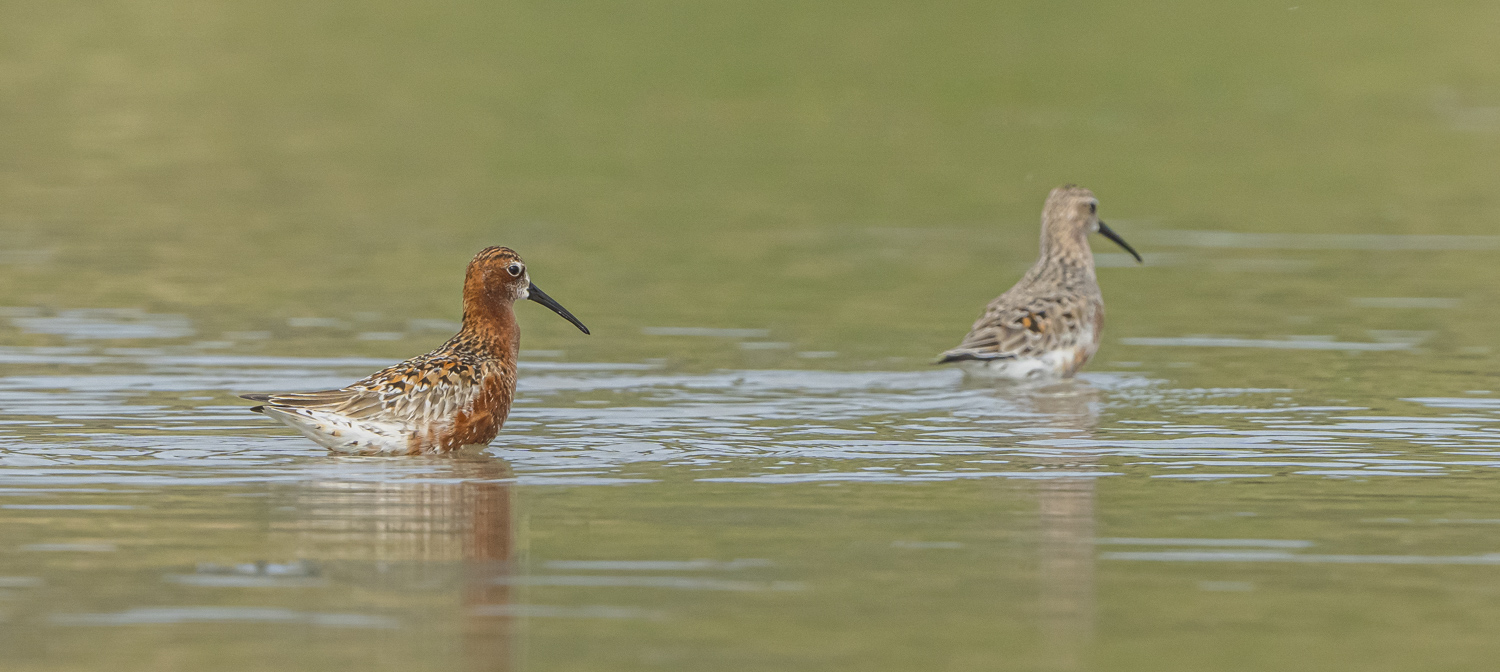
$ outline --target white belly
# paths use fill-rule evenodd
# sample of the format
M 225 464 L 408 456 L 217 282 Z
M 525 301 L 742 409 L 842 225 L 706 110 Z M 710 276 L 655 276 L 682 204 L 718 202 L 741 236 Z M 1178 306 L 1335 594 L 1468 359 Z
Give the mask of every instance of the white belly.
M 1072 374 L 1078 361 L 1079 347 L 1054 350 L 1035 357 L 988 360 L 972 360 L 959 362 L 965 372 L 975 377 L 991 379 L 1026 380 L 1043 380 L 1064 378 Z
M 286 410 L 272 406 L 265 406 L 263 413 L 295 429 L 311 440 L 331 450 L 342 453 L 371 455 L 388 454 L 405 454 L 409 452 L 408 431 L 405 427 L 382 423 L 356 422 L 337 414 L 308 409 Z

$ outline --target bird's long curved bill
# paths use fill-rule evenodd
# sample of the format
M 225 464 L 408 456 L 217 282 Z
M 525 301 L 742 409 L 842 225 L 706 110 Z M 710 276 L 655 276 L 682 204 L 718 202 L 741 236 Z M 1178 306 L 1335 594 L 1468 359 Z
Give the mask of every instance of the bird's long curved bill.
M 1130 253 L 1136 259 L 1138 263 L 1143 263 L 1142 257 L 1122 238 L 1102 221 L 1100 221 L 1098 232 L 1117 244 Z
M 590 330 L 566 309 L 553 299 L 541 290 L 534 284 L 530 284 L 528 288 L 528 299 L 544 305 L 564 318 L 573 324 L 586 334 L 590 334 Z

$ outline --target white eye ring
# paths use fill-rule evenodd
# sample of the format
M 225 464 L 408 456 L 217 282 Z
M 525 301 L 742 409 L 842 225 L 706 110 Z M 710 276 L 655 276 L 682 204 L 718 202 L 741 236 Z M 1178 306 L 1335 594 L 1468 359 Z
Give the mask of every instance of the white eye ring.
M 522 273 L 524 269 L 521 264 L 517 263 L 512 263 L 507 269 L 510 274 L 514 277 L 519 277 Z

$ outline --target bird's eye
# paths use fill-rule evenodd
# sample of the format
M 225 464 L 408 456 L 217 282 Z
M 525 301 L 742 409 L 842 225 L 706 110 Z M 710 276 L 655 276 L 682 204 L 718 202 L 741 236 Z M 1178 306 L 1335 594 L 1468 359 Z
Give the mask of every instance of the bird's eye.
M 1090 202 L 1089 207 L 1091 214 L 1097 214 L 1097 202 Z
M 518 277 L 523 273 L 523 266 L 517 263 L 513 263 L 507 269 L 510 274 L 515 277 Z

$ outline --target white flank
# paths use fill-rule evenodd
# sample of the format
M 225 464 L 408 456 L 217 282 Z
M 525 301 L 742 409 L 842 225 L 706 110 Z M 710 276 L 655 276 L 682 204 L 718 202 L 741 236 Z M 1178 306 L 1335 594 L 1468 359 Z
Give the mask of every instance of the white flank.
M 971 360 L 958 362 L 965 372 L 975 377 L 984 378 L 1018 380 L 1036 380 L 1062 378 L 1076 359 L 1078 348 L 1072 347 L 1049 351 L 1037 357 L 1031 357 L 989 360 Z
M 267 405 L 262 408 L 264 414 L 297 430 L 311 440 L 333 451 L 358 454 L 387 453 L 406 454 L 409 450 L 407 427 L 389 423 L 355 422 L 344 416 L 323 411 L 304 409 L 288 409 Z

